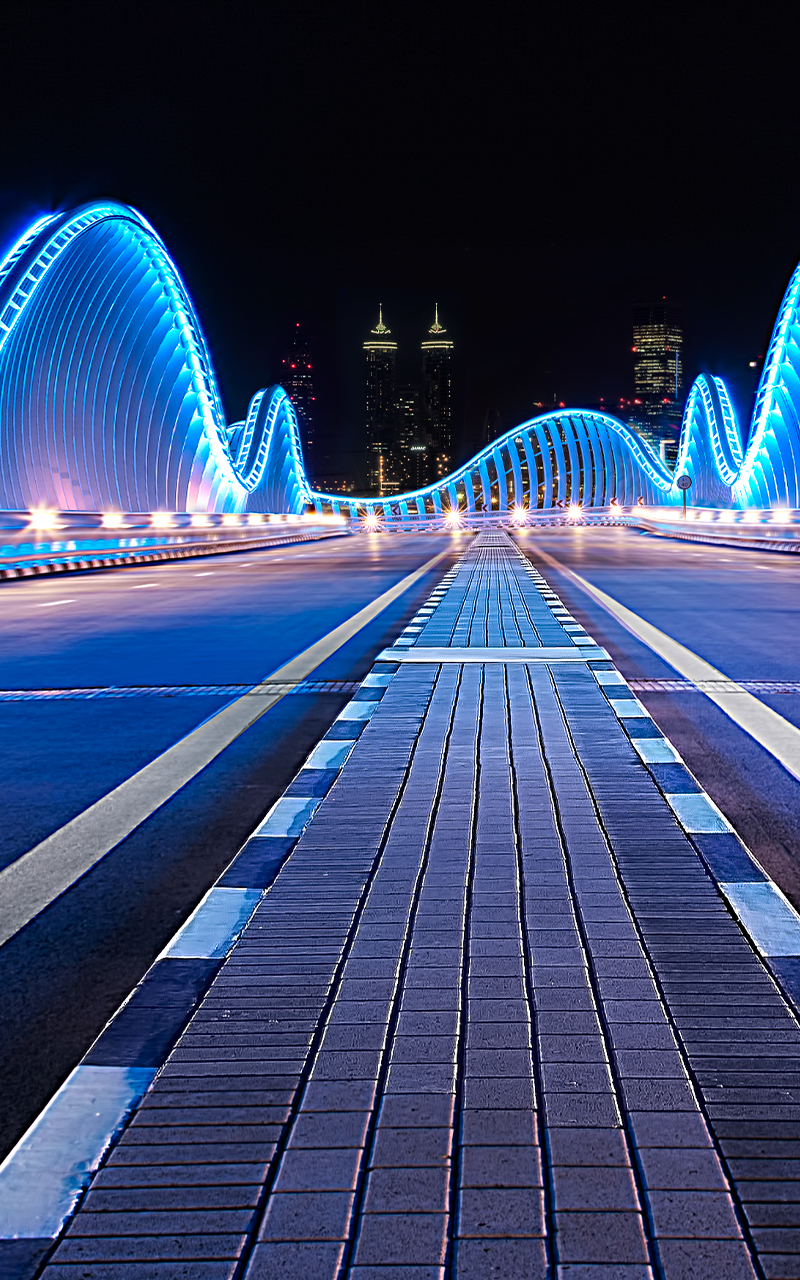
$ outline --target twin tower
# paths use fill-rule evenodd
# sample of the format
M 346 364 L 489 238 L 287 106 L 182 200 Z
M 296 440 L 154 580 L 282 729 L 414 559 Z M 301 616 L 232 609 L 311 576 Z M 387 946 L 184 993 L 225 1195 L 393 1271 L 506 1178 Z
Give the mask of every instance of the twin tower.
M 366 480 L 368 492 L 377 496 L 388 496 L 415 490 L 434 482 L 451 472 L 453 459 L 452 418 L 452 370 L 453 342 L 446 337 L 446 330 L 440 323 L 436 304 L 434 321 L 421 345 L 421 383 L 396 381 L 397 345 L 383 319 L 381 305 L 378 322 L 364 344 L 366 405 Z

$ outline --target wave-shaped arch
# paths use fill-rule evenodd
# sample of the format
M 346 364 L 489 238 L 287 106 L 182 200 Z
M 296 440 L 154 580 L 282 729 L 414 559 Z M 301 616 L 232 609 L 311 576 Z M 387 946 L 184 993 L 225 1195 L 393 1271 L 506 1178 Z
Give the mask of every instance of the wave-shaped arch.
M 731 400 L 721 379 L 703 374 L 691 387 L 684 413 L 677 466 L 673 472 L 641 437 L 610 415 L 573 408 L 542 415 L 514 428 L 444 479 L 414 492 L 386 498 L 354 499 L 313 491 L 305 472 L 296 416 L 282 387 L 258 390 L 242 423 L 227 426 L 208 348 L 186 288 L 162 241 L 141 213 L 108 200 L 44 218 L 31 227 L 0 263 L 0 506 L 10 510 L 46 506 L 69 510 L 297 512 L 312 504 L 320 511 L 389 512 L 407 522 L 452 510 L 505 513 L 510 509 L 676 503 L 681 499 L 675 478 L 684 473 L 693 478 L 692 501 L 722 506 L 800 506 L 800 267 L 791 278 L 777 319 L 757 396 L 747 447 L 743 447 Z
M 308 500 L 296 419 L 290 401 L 280 387 L 261 391 L 251 403 L 244 434 L 255 431 L 256 447 L 231 452 L 230 439 L 238 430 L 227 426 L 205 338 L 185 286 L 161 239 L 142 215 L 128 206 L 105 201 L 39 220 L 16 244 L 0 266 L 0 505 L 10 510 L 49 505 L 63 510 L 194 511 L 267 510 L 271 501 L 290 511 L 302 510 Z

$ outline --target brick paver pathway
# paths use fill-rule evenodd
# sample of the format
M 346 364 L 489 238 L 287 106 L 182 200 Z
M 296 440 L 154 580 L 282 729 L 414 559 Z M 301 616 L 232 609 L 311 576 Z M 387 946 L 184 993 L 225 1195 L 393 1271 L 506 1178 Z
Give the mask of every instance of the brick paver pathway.
M 397 664 L 378 667 L 393 675 L 346 763 L 102 1169 L 44 1272 L 46 1280 L 245 1277 L 249 1280 L 471 1280 L 557 1277 L 572 1280 L 738 1280 L 800 1276 L 800 1029 L 631 743 L 593 671 L 609 662 Z M 476 537 L 415 640 L 418 647 L 576 647 L 511 540 L 499 532 Z

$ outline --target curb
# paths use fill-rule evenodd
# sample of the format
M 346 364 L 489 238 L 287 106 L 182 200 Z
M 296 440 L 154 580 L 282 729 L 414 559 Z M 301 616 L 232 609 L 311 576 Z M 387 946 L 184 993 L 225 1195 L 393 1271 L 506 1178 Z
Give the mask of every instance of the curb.
M 345 762 L 399 667 L 380 656 L 283 793 L 110 1020 L 78 1064 L 0 1166 L 0 1275 L 3 1280 L 34 1280 L 103 1159 L 164 1063 L 233 947 L 327 793 L 335 783 Z M 402 653 L 434 611 L 453 575 L 452 566 L 421 604 L 395 645 Z
M 627 526 L 638 529 L 654 537 L 676 540 L 681 540 L 724 547 L 762 551 L 771 551 L 800 554 L 800 540 L 795 540 L 748 537 L 738 537 L 728 534 L 717 535 L 709 532 L 700 532 L 678 529 L 673 531 L 652 527 L 644 522 L 629 520 Z
M 329 532 L 287 535 L 280 537 L 220 542 L 194 543 L 165 551 L 134 553 L 119 556 L 50 561 L 34 565 L 23 565 L 0 569 L 0 581 L 34 577 L 50 576 L 58 573 L 95 571 L 99 569 L 134 565 L 269 548 L 302 542 L 311 542 L 329 538 L 350 536 L 347 530 L 337 530 Z

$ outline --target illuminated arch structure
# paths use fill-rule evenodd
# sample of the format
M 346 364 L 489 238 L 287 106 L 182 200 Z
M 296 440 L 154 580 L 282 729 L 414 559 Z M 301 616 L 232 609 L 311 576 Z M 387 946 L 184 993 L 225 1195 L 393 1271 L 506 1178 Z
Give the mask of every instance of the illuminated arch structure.
M 139 212 L 115 202 L 100 202 L 41 219 L 25 233 L 0 265 L 0 509 L 23 510 L 45 506 L 65 511 L 171 511 L 299 513 L 312 505 L 319 513 L 374 514 L 409 524 L 453 511 L 503 513 L 578 503 L 585 507 L 673 504 L 681 501 L 676 476 L 691 475 L 693 503 L 726 507 L 800 506 L 800 267 L 793 276 L 780 309 L 758 391 L 748 442 L 744 446 L 723 381 L 704 374 L 693 383 L 686 404 L 675 472 L 640 437 L 608 414 L 569 409 L 536 417 L 503 436 L 447 478 L 411 494 L 366 499 L 314 492 L 305 474 L 296 416 L 282 387 L 266 388 L 253 397 L 245 421 L 227 426 L 207 347 L 188 293 L 162 241 Z

